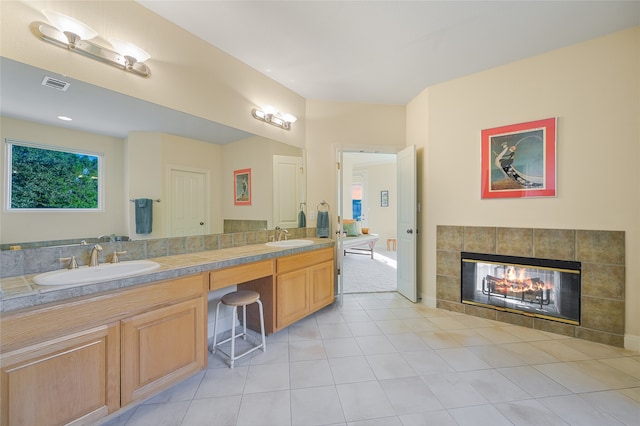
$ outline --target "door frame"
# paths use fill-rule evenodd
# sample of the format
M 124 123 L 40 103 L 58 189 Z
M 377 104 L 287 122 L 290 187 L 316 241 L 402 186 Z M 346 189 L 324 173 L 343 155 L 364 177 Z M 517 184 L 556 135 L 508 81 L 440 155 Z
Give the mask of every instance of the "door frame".
M 393 154 L 398 155 L 398 153 L 407 147 L 400 148 L 393 146 L 377 146 L 373 148 L 369 146 L 347 145 L 339 145 L 335 144 L 334 148 L 337 167 L 337 189 L 336 193 L 337 203 L 337 214 L 339 218 L 344 218 L 343 187 L 344 183 L 342 166 L 344 162 L 343 153 L 349 153 L 376 154 Z M 342 240 L 338 237 L 343 233 L 342 224 L 342 220 L 338 224 L 336 235 L 332 236 L 336 241 L 336 246 L 337 250 L 336 257 L 336 269 L 337 273 L 336 282 L 336 297 L 341 303 L 343 294 L 343 280 L 344 274 L 342 273 L 343 263 L 343 253 Z M 417 289 L 417 281 L 414 283 Z M 397 164 L 397 157 L 396 158 L 396 166 Z

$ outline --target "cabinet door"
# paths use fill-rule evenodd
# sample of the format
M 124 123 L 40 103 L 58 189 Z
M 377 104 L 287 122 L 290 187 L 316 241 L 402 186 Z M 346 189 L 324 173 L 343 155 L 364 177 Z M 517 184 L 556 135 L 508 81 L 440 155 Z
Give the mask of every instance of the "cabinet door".
M 91 424 L 120 407 L 120 347 L 119 324 L 114 323 L 48 341 L 1 355 L 1 397 L 2 425 L 36 425 L 40 426 L 65 424 L 83 417 L 81 424 Z
M 288 325 L 306 316 L 310 312 L 309 297 L 309 290 L 307 274 L 307 269 L 296 271 L 277 276 L 276 290 L 277 312 L 276 316 L 277 328 L 279 329 Z
M 197 298 L 134 316 L 122 322 L 122 404 L 125 405 L 148 396 L 206 367 L 206 309 L 202 298 Z
M 334 271 L 333 262 L 329 261 L 309 268 L 310 294 L 310 311 L 314 312 L 332 303 L 334 299 Z

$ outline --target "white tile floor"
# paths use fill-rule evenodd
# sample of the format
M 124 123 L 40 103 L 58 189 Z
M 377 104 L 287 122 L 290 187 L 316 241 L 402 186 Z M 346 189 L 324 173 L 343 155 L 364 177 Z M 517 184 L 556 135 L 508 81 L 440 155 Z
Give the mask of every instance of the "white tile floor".
M 238 361 L 234 369 L 229 369 L 218 354 L 210 355 L 208 369 L 113 418 L 107 419 L 105 425 L 147 426 L 254 425 L 274 426 L 293 425 L 474 425 L 566 425 L 587 426 L 640 425 L 640 353 L 571 338 L 411 304 L 396 293 L 347 294 L 341 305 L 334 305 L 267 338 L 267 352 L 257 351 Z

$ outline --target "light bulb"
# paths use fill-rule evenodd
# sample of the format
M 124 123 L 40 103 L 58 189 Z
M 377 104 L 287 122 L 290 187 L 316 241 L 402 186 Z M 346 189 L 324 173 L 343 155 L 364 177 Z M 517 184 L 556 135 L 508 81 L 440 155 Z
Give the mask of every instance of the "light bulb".
M 50 23 L 64 33 L 69 33 L 77 37 L 82 40 L 89 40 L 97 36 L 99 34 L 90 27 L 76 19 L 55 11 L 47 10 L 42 10 L 42 12 Z M 69 42 L 72 42 L 71 38 Z
M 132 62 L 143 62 L 149 59 L 150 55 L 146 51 L 132 43 L 123 40 L 117 39 L 109 39 L 117 53 L 121 54 L 123 56 L 132 58 L 135 60 Z

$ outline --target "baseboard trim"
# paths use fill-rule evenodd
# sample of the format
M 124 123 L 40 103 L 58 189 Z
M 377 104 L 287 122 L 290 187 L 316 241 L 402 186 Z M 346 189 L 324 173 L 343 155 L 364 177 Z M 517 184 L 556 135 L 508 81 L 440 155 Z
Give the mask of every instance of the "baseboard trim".
M 420 302 L 430 308 L 436 308 L 436 298 L 427 296 L 424 294 L 421 295 L 421 300 Z
M 625 349 L 637 352 L 640 352 L 640 336 L 625 334 L 624 339 L 624 345 Z

